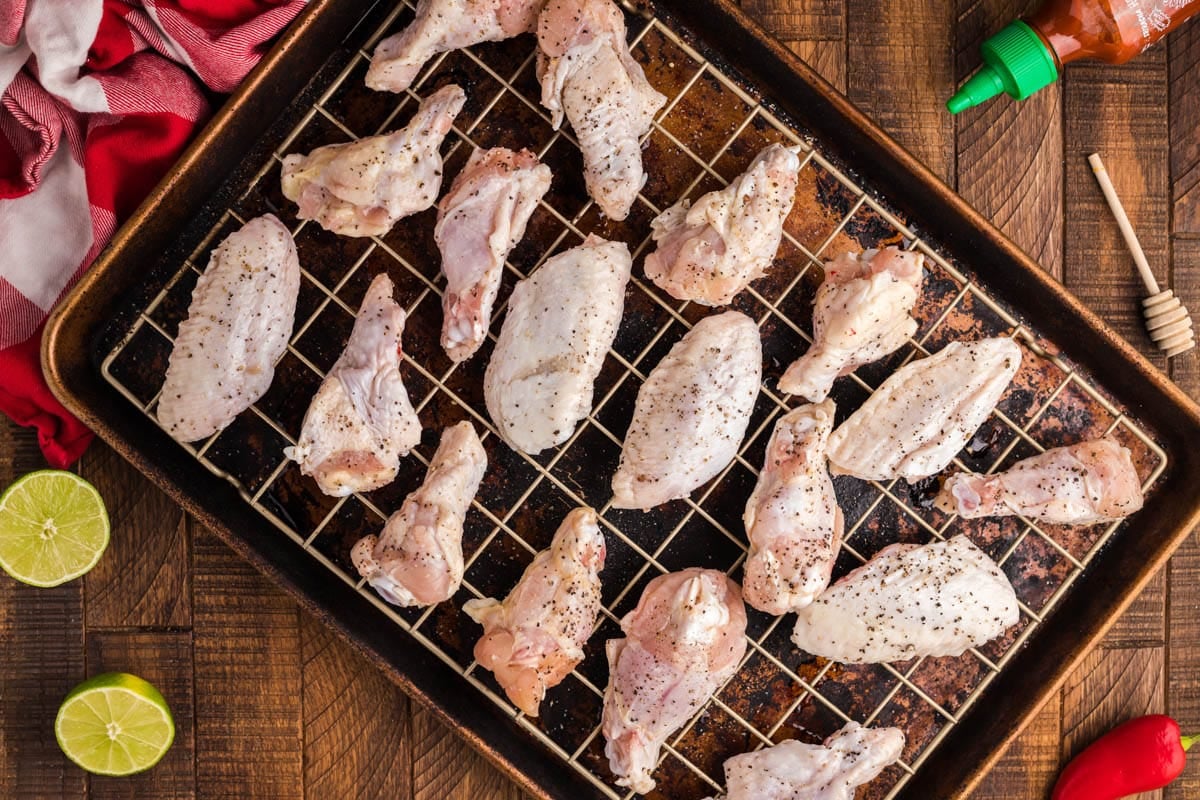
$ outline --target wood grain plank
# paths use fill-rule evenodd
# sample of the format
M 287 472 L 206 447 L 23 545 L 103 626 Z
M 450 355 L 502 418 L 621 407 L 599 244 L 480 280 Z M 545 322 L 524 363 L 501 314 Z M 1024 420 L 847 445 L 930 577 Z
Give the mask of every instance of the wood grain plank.
M 37 798 L 83 798 L 86 792 L 86 774 L 67 760 L 57 746 L 53 729 L 58 708 L 68 691 L 85 677 L 82 582 L 76 581 L 49 590 L 24 586 L 0 571 L 0 797 L 10 800 L 33 800 Z M 35 434 L 0 416 L 0 488 L 6 487 L 19 475 L 46 466 L 38 450 Z
M 179 507 L 131 465 L 105 444 L 96 441 L 80 461 L 80 474 L 93 483 L 105 499 L 113 529 L 108 555 L 85 578 L 87 621 L 89 629 L 109 627 L 142 626 L 186 628 L 191 626 L 191 591 L 186 517 Z
M 1194 532 L 1174 555 L 1168 565 L 1167 604 L 1167 687 L 1166 710 L 1189 732 L 1200 727 L 1200 532 Z M 1195 120 L 1200 114 L 1200 94 L 1177 95 L 1175 81 L 1179 80 L 1177 47 L 1180 36 L 1170 41 L 1172 82 L 1171 107 L 1172 178 L 1176 197 L 1173 232 L 1187 235 L 1199 229 L 1190 227 L 1194 218 L 1180 212 L 1178 183 L 1183 176 L 1174 169 L 1178 146 L 1190 147 L 1200 131 Z M 1172 287 L 1190 309 L 1200 309 L 1200 239 L 1176 237 L 1171 242 Z M 1194 398 L 1200 398 L 1200 359 L 1195 354 L 1171 359 L 1170 372 L 1173 379 Z M 1164 797 L 1170 800 L 1185 800 L 1200 796 L 1200 774 L 1194 768 L 1186 770 L 1178 780 L 1164 790 Z M 1200 55 L 1200 31 L 1193 25 L 1182 30 L 1194 31 L 1187 40 L 1193 56 Z M 1191 132 L 1178 133 L 1174 127 L 1190 115 L 1193 119 Z M 1180 113 L 1179 104 L 1190 104 L 1190 112 Z M 1194 70 L 1200 64 L 1190 62 Z
M 953 183 L 955 155 L 953 118 L 944 110 L 944 103 L 955 88 L 953 49 L 947 44 L 954 41 L 955 8 L 941 0 L 909 0 L 903 3 L 879 3 L 874 0 L 847 0 L 848 78 L 848 97 L 943 180 Z
M 201 798 L 237 798 L 247 800 L 286 800 L 303 797 L 303 756 L 299 611 L 294 603 L 210 533 L 197 526 L 193 528 L 193 596 L 196 724 L 197 796 Z
M 1056 695 L 1008 750 L 1003 758 L 971 795 L 972 800 L 1022 800 L 1048 797 L 1060 767 L 1062 738 L 1061 731 L 1062 699 Z
M 1200 100 L 1200 29 L 1193 23 L 1179 29 L 1168 39 L 1170 118 L 1170 163 L 1172 180 L 1173 230 L 1175 234 L 1200 234 Z
M 1074 64 L 1064 77 L 1066 187 L 1064 281 L 1080 298 L 1161 368 L 1166 362 L 1156 354 L 1145 331 L 1140 306 L 1143 293 L 1128 252 L 1086 161 L 1088 153 L 1100 152 L 1152 266 L 1160 277 L 1166 278 L 1168 255 L 1168 163 L 1166 63 L 1162 50 L 1153 50 L 1121 68 L 1087 63 Z
M 195 797 L 195 750 L 193 708 L 193 659 L 191 634 L 187 632 L 147 631 L 89 631 L 87 641 L 89 674 L 117 671 L 133 673 L 152 683 L 163 695 L 171 710 L 176 727 L 175 743 L 159 764 L 147 772 L 124 778 L 91 777 L 89 800 L 189 800 Z
M 1081 666 L 1068 680 L 1063 692 L 1063 747 L 1064 761 L 1072 757 L 1114 725 L 1133 717 L 1163 711 L 1163 648 L 1128 648 L 1114 649 L 1098 648 L 1086 658 Z M 1130 796 L 1142 800 L 1151 800 L 1162 797 L 1162 790 Z
M 741 0 L 741 7 L 780 40 L 786 42 L 802 40 L 845 40 L 846 13 L 844 0 Z
M 321 623 L 302 613 L 301 622 L 303 680 L 305 796 L 311 800 L 350 797 L 389 800 L 412 797 L 412 738 L 408 733 L 409 701 L 403 692 L 385 679 L 378 669 L 348 647 Z
M 957 184 L 960 194 L 1054 276 L 1062 278 L 1063 136 L 1059 86 L 1055 84 L 1019 103 L 1004 96 L 956 115 Z M 1015 0 L 982 3 L 977 0 L 959 0 L 956 27 L 956 76 L 960 84 L 980 66 L 979 48 L 983 41 L 1024 11 L 1027 3 Z
M 430 714 L 415 703 L 410 705 L 411 711 L 410 729 L 413 746 L 413 800 L 420 800 L 527 800 L 527 796 L 501 773 Z
M 812 40 L 787 40 L 786 45 L 835 88 L 844 94 L 847 90 L 846 44 L 844 40 L 833 40 L 816 39 Z

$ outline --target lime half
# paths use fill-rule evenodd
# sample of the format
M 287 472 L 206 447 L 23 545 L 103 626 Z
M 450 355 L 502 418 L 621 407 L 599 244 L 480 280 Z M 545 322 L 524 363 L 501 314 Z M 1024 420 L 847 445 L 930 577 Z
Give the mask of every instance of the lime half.
M 151 684 L 136 676 L 123 673 L 106 673 L 92 678 L 80 684 L 69 693 L 60 708 L 55 723 L 56 737 L 61 750 L 75 763 L 90 773 L 113 776 L 123 776 L 146 770 L 158 762 L 171 746 L 176 731 L 166 700 Z
M 109 519 L 102 499 L 94 487 L 73 473 L 54 470 L 44 470 L 25 475 L 10 486 L 0 497 L 0 566 L 14 578 L 27 584 L 42 587 L 56 586 L 85 574 L 97 563 L 109 541 Z

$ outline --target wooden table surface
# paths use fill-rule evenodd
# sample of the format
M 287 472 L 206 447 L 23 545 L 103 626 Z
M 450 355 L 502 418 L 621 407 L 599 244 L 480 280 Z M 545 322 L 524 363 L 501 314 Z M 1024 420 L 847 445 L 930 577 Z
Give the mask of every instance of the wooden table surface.
M 520 798 L 513 785 L 169 500 L 103 444 L 96 443 L 78 468 L 107 498 L 114 528 L 109 552 L 85 579 L 48 591 L 21 586 L 0 573 L 0 798 L 250 798 L 330 800 L 349 797 L 430 800 Z M 1101 151 L 1154 268 L 1191 308 L 1200 310 L 1200 24 L 1189 25 L 1129 66 L 1073 65 L 1059 84 L 1018 105 L 1003 99 L 953 118 L 941 103 L 976 65 L 980 41 L 1031 5 L 1014 0 L 742 0 L 745 7 L 1145 353 L 1153 355 L 1141 324 L 1134 271 L 1084 158 Z M 1194 534 L 975 792 L 977 800 L 1044 798 L 1062 762 L 1100 732 L 1122 719 L 1148 712 L 1169 712 L 1190 728 L 1200 728 L 1200 544 Z M 88 777 L 61 757 L 51 729 L 56 709 L 68 689 L 86 676 L 110 670 L 135 671 L 158 685 L 169 700 L 179 725 L 176 743 L 163 762 L 148 774 L 121 780 Z M 0 486 L 42 464 L 33 436 L 0 422 Z M 1200 397 L 1200 371 L 1194 353 L 1169 365 L 1170 375 L 1187 391 Z M 1173 787 L 1144 797 L 1200 798 L 1200 768 L 1192 767 Z

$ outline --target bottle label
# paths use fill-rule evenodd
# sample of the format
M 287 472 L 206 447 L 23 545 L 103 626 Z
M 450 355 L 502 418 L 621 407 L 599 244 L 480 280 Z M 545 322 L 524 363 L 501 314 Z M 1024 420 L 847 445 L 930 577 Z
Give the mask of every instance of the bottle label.
M 1122 0 L 1126 9 L 1127 19 L 1132 25 L 1140 39 L 1140 48 L 1143 52 L 1165 35 L 1176 24 L 1183 20 L 1173 20 L 1175 16 L 1180 14 L 1195 4 L 1196 0 Z M 1193 8 L 1185 16 L 1189 16 L 1197 10 Z

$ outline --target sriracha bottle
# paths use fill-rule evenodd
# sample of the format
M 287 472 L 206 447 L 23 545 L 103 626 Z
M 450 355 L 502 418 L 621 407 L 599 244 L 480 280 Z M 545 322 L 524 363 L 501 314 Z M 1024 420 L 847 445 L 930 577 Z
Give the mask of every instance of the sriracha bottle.
M 1064 64 L 1080 59 L 1092 58 L 1114 64 L 1123 63 L 1143 52 L 1189 17 L 1200 12 L 1200 0 L 1049 0 L 1030 16 L 1012 23 L 982 44 L 983 65 L 947 103 L 948 110 L 955 114 L 1005 92 L 1016 99 L 1023 99 L 1057 79 Z

